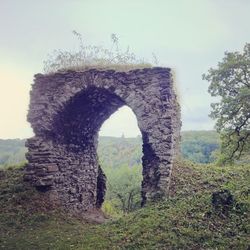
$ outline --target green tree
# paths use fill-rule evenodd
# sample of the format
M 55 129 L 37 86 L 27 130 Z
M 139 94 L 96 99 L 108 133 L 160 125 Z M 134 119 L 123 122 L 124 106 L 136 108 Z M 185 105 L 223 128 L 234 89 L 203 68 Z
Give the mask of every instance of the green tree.
M 105 172 L 107 176 L 107 188 L 106 201 L 110 201 L 112 205 L 116 207 L 116 209 L 120 210 L 124 213 L 128 213 L 140 207 L 141 199 L 141 191 L 142 171 L 141 166 L 137 165 L 132 167 L 124 166 L 119 167 L 121 168 L 113 169 L 107 169 Z
M 212 110 L 210 117 L 216 120 L 216 130 L 220 133 L 222 142 L 221 147 L 221 159 L 223 163 L 228 162 L 232 162 L 233 160 L 241 158 L 244 154 L 246 155 L 250 148 L 250 45 L 248 42 L 244 47 L 243 52 L 225 52 L 225 56 L 222 61 L 218 64 L 217 68 L 210 68 L 207 74 L 203 74 L 203 79 L 208 81 L 210 85 L 208 90 L 212 97 L 219 97 L 219 102 L 211 104 Z

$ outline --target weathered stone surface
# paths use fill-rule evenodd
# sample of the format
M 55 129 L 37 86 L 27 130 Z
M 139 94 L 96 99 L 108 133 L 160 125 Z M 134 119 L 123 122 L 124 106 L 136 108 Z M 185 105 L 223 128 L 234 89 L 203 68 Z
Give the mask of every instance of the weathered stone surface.
M 178 152 L 178 143 L 180 135 L 180 111 L 173 85 L 170 68 L 146 68 L 124 72 L 117 72 L 113 70 L 99 70 L 93 69 L 81 72 L 70 71 L 51 74 L 47 75 L 37 74 L 31 92 L 30 109 L 28 115 L 28 119 L 36 135 L 32 138 L 28 139 L 26 145 L 29 150 L 26 156 L 29 162 L 26 169 L 25 179 L 33 184 L 37 189 L 46 193 L 55 202 L 70 212 L 77 214 L 100 207 L 104 199 L 106 178 L 99 166 L 97 154 L 98 132 L 104 121 L 121 106 L 126 105 L 132 109 L 136 116 L 142 134 L 143 146 L 143 159 L 142 204 L 146 202 L 160 199 L 167 196 L 170 179 L 173 158 Z
M 59 170 L 57 165 L 53 164 L 55 165 L 48 165 L 47 170 L 49 172 L 57 172 Z

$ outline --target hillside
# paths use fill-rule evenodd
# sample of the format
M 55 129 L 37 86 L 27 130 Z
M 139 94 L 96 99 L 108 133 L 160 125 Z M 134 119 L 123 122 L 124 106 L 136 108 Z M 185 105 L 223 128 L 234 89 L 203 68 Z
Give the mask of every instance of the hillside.
M 102 166 L 114 168 L 122 165 L 131 166 L 141 164 L 142 150 L 142 142 L 141 137 L 132 138 L 101 137 L 99 138 L 98 155 Z M 182 131 L 181 151 L 184 158 L 198 163 L 208 163 L 214 160 L 213 154 L 219 147 L 219 139 L 218 134 L 214 131 Z M 14 140 L 0 140 L 0 168 L 6 166 L 14 164 L 18 164 L 25 161 L 25 155 L 26 149 L 24 145 L 26 140 L 12 139 Z
M 249 193 L 250 165 L 240 166 L 241 165 L 221 168 L 211 165 L 198 165 L 185 162 L 179 162 L 175 164 L 169 199 L 163 203 L 153 204 L 101 225 L 90 224 L 63 214 L 60 210 L 47 211 L 49 206 L 43 196 L 35 191 L 26 183 L 22 181 L 22 169 L 12 169 L 0 171 L 0 249 L 7 249 L 117 249 L 248 249 L 250 244 L 249 237 L 249 222 L 250 202 Z M 213 207 L 211 199 L 212 193 L 224 189 L 228 190 L 234 195 L 230 206 Z

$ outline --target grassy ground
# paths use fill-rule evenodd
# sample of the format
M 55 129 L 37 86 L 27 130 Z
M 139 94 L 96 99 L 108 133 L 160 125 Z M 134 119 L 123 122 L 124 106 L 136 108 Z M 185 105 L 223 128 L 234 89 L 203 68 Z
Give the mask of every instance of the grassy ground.
M 49 206 L 41 195 L 22 182 L 22 174 L 20 169 L 13 169 L 0 172 L 0 249 L 112 249 L 246 249 L 250 246 L 249 233 L 250 227 L 249 223 L 250 201 L 249 196 L 250 166 L 236 166 L 220 168 L 212 165 L 196 165 L 188 163 L 176 163 L 169 199 L 164 202 L 153 204 L 116 220 L 100 225 L 89 224 L 67 216 L 56 210 L 47 212 Z M 211 204 L 211 193 L 228 188 L 234 197 L 234 204 L 226 216 L 214 210 Z

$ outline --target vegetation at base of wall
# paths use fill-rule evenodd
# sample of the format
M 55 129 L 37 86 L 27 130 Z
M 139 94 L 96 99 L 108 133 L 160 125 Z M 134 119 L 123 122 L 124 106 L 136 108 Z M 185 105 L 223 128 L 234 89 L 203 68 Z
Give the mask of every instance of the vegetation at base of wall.
M 250 202 L 249 193 L 250 165 L 242 165 L 218 167 L 211 164 L 205 165 L 199 165 L 187 162 L 180 161 L 175 164 L 169 198 L 165 201 L 155 204 L 151 204 L 134 212 L 100 225 L 90 224 L 64 214 L 57 210 L 48 211 L 48 205 L 43 201 L 43 197 L 22 180 L 22 168 L 16 168 L 0 171 L 0 249 L 85 249 L 218 249 L 247 249 L 250 243 L 249 238 L 249 222 Z M 226 189 L 234 196 L 234 203 L 226 215 L 216 211 L 212 205 L 212 193 Z

